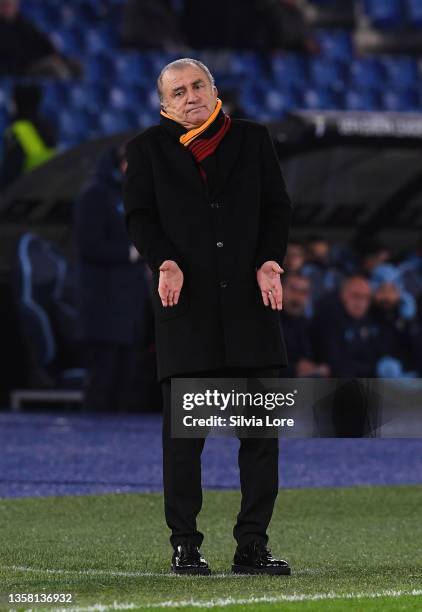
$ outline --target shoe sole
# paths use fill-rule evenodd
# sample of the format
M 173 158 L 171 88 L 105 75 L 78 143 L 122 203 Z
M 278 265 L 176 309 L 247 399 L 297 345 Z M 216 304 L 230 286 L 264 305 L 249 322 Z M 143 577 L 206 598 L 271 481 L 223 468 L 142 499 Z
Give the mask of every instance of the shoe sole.
M 260 575 L 291 575 L 291 567 L 284 567 L 266 568 L 258 569 L 253 567 L 237 565 L 232 565 L 232 573 L 237 574 Z
M 176 569 L 172 566 L 172 572 L 178 575 L 211 575 L 211 570 L 207 568 L 189 569 Z

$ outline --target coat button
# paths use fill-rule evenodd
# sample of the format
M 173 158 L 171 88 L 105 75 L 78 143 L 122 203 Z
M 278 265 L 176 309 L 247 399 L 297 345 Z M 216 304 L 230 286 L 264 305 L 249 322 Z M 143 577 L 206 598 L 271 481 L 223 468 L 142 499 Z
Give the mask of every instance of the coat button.
M 217 247 L 221 248 L 222 246 L 223 248 L 223 242 L 219 241 L 218 243 L 217 241 Z
M 223 280 L 221 281 L 220 282 L 220 287 L 225 288 L 227 287 L 227 282 Z

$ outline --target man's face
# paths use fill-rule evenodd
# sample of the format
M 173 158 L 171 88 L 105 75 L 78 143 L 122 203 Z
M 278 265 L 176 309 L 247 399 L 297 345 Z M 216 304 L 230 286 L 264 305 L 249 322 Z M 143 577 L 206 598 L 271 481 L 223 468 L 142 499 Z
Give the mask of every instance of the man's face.
M 163 106 L 165 111 L 173 117 L 187 129 L 192 129 L 204 123 L 215 109 L 218 92 L 216 87 L 212 86 L 206 74 L 197 66 L 188 64 L 186 67 L 166 70 L 162 78 L 162 84 Z
M 19 11 L 19 0 L 0 0 L 0 18 L 8 20 L 13 20 L 17 15 Z
M 369 282 L 364 279 L 353 279 L 348 281 L 341 291 L 340 297 L 346 311 L 352 318 L 359 319 L 365 317 L 369 309 L 372 294 Z
M 288 277 L 283 285 L 283 307 L 290 316 L 298 316 L 303 315 L 305 308 L 310 296 L 310 282 L 308 278 L 304 277 Z
M 329 244 L 324 240 L 313 241 L 313 242 L 309 243 L 308 248 L 309 257 L 311 261 L 314 261 L 324 263 L 328 260 L 329 252 Z
M 400 293 L 397 287 L 392 283 L 384 283 L 374 292 L 374 300 L 377 305 L 381 308 L 385 310 L 392 310 L 396 307 L 399 302 L 400 298 Z
M 305 251 L 303 245 L 297 244 L 292 243 L 288 245 L 287 250 L 285 262 L 285 267 L 288 272 L 297 272 L 303 265 L 305 261 Z

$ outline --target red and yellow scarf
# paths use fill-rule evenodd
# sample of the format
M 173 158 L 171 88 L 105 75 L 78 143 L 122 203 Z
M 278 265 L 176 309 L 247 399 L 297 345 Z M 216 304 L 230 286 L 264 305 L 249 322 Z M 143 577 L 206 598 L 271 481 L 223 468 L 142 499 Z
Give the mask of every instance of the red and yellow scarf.
M 214 110 L 205 122 L 199 126 L 188 131 L 179 136 L 179 141 L 183 146 L 188 148 L 199 165 L 200 172 L 206 182 L 206 173 L 201 164 L 206 158 L 213 154 L 229 129 L 231 124 L 231 118 L 222 111 L 222 102 L 218 97 L 216 105 Z M 174 117 L 162 110 L 161 115 L 169 119 L 178 123 Z M 201 134 L 204 137 L 200 138 Z

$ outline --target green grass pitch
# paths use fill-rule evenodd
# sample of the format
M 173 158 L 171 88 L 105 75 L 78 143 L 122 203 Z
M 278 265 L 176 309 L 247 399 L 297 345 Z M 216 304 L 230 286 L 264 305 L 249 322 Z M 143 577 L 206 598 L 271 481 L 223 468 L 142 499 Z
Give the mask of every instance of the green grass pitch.
M 171 551 L 163 515 L 161 494 L 121 494 L 11 499 L 0 499 L 0 610 L 70 610 L 92 612 L 115 610 L 182 609 L 186 611 L 203 609 L 256 612 L 295 611 L 325 612 L 422 610 L 422 486 L 398 486 L 280 490 L 270 532 L 270 543 L 273 553 L 289 560 L 293 570 L 291 577 L 231 576 L 230 569 L 234 548 L 232 529 L 241 496 L 238 491 L 206 491 L 198 526 L 206 534 L 202 549 L 215 574 L 210 577 L 183 577 L 170 575 L 169 568 Z M 8 593 L 73 593 L 73 603 L 45 605 L 8 603 Z

